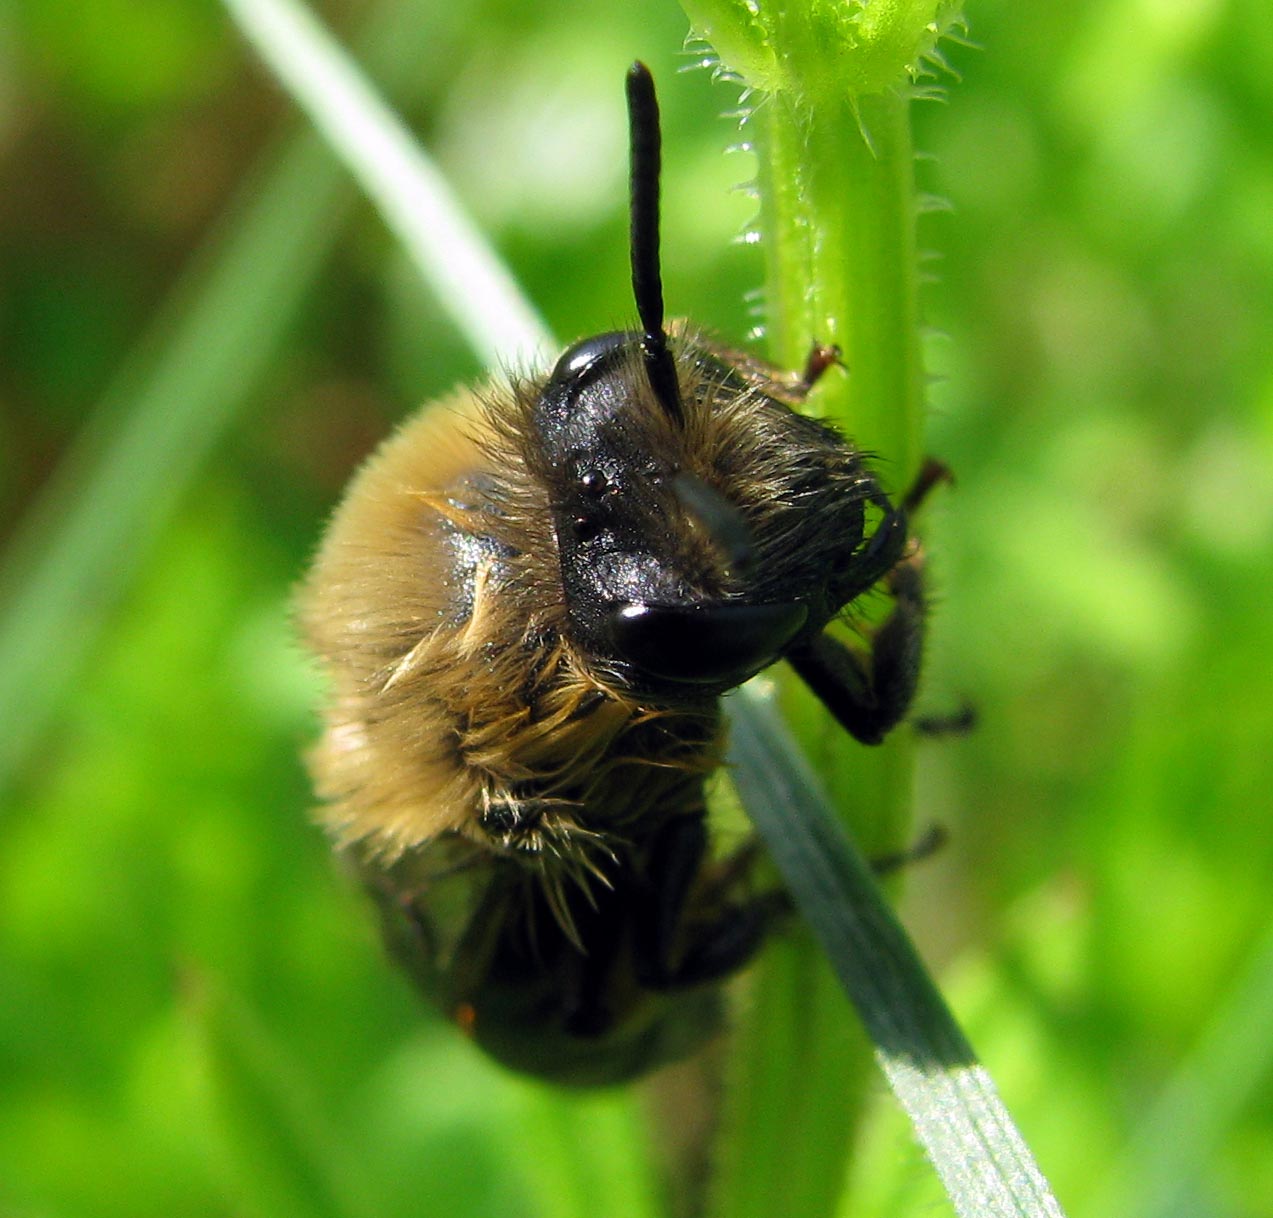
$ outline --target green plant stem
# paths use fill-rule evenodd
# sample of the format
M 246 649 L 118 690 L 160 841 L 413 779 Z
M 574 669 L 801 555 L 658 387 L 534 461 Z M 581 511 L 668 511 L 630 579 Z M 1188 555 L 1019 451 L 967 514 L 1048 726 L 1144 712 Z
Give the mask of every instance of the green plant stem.
M 769 355 L 783 367 L 800 367 L 813 341 L 839 346 L 845 370 L 826 372 L 809 406 L 835 420 L 866 454 L 885 489 L 896 498 L 910 483 L 923 455 L 924 375 L 920 338 L 914 160 L 907 95 L 890 93 L 806 103 L 781 95 L 768 98 L 756 113 L 761 195 L 761 225 L 765 241 Z M 904 846 L 912 824 L 913 746 L 907 732 L 897 732 L 880 748 L 864 749 L 848 742 L 804 688 L 790 681 L 782 697 L 805 753 L 814 761 L 846 826 L 867 856 L 888 854 Z M 881 596 L 866 609 L 877 615 L 888 604 Z
M 757 106 L 748 126 L 759 159 L 760 221 L 765 257 L 769 354 L 780 367 L 801 368 L 813 342 L 838 345 L 847 373 L 832 368 L 823 378 L 809 408 L 833 418 L 867 453 L 886 488 L 897 494 L 907 485 L 920 461 L 924 381 L 919 334 L 913 157 L 906 96 L 889 94 L 808 104 L 783 94 L 767 96 Z M 771 947 L 755 978 L 730 1094 L 715 1211 L 723 1216 L 833 1213 L 844 1186 L 844 1165 L 873 1069 L 869 1045 L 826 964 L 824 953 L 807 934 L 793 933 Z M 841 816 L 867 854 L 889 853 L 905 841 L 911 819 L 912 747 L 902 736 L 869 751 L 846 741 L 805 690 L 790 685 L 782 699 L 804 751 L 816 762 Z
M 920 460 L 924 380 L 920 348 L 913 159 L 907 98 L 899 92 L 810 104 L 780 94 L 766 98 L 751 119 L 760 166 L 761 228 L 765 250 L 768 337 L 771 357 L 784 367 L 800 367 L 813 340 L 838 345 L 848 376 L 829 374 L 814 402 L 843 424 L 861 448 L 878 455 L 881 476 L 895 491 L 903 487 Z

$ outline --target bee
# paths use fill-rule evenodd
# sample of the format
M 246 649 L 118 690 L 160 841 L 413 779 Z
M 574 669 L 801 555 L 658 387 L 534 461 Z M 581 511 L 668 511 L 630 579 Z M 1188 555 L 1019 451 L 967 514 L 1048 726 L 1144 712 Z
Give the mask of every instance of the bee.
M 509 1067 L 566 1085 L 615 1084 L 692 1053 L 722 1026 L 722 984 L 751 960 L 787 904 L 781 893 L 753 892 L 751 848 L 717 859 L 708 847 L 706 783 L 723 761 L 722 695 L 782 658 L 856 740 L 874 745 L 906 715 L 918 681 L 926 606 L 920 558 L 907 517 L 939 474 L 931 465 L 910 493 L 894 505 L 849 439 L 796 409 L 838 353 L 816 346 L 803 372 L 788 375 L 679 323 L 665 325 L 659 254 L 660 121 L 651 74 L 639 62 L 629 72 L 631 270 L 639 328 L 593 335 L 571 345 L 547 374 L 491 383 L 428 405 L 391 436 L 355 476 L 328 529 L 299 598 L 302 629 L 330 684 L 321 740 L 309 759 L 324 823 L 379 908 L 386 941 L 428 997 L 487 1051 Z M 892 600 L 882 624 L 848 644 L 825 629 L 878 584 Z

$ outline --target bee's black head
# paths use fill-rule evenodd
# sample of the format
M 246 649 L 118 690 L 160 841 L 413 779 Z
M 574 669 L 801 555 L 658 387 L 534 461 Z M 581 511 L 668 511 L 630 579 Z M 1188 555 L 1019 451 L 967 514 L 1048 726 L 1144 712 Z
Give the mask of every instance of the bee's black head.
M 678 414 L 670 416 L 647 378 L 641 333 L 615 332 L 586 339 L 563 354 L 540 398 L 535 420 L 548 474 L 570 630 L 576 643 L 634 685 L 690 687 L 715 692 L 735 686 L 773 661 L 804 623 L 808 611 L 801 604 L 756 604 L 749 595 L 757 557 L 752 531 L 738 507 L 708 478 L 694 470 L 703 467 L 702 403 L 693 382 L 685 394 L 678 382 Z M 673 365 L 691 363 L 696 356 L 678 343 Z
M 817 629 L 855 593 L 849 569 L 862 539 L 868 480 L 854 451 L 825 426 L 797 415 L 711 347 L 664 329 L 658 229 L 660 136 L 657 104 L 648 68 L 635 63 L 626 78 L 631 132 L 631 276 L 641 329 L 603 333 L 580 341 L 563 353 L 538 395 L 531 418 L 535 468 L 548 491 L 556 534 L 569 636 L 592 663 L 629 687 L 681 699 L 709 696 L 732 688 L 774 661 L 804 632 Z

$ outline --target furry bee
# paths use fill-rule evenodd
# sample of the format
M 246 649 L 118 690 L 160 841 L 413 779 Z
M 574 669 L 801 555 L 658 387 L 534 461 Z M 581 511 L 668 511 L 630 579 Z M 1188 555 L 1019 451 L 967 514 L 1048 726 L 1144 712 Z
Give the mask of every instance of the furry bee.
M 651 75 L 639 62 L 626 77 L 631 140 L 631 264 L 639 329 L 598 334 L 571 345 L 547 375 L 462 391 L 414 415 L 357 473 L 331 523 L 300 597 L 302 628 L 331 685 L 322 737 L 310 760 L 326 826 L 378 905 L 387 941 L 430 999 L 502 1063 L 562 1084 L 615 1084 L 690 1053 L 721 1026 L 721 983 L 753 958 L 785 901 L 749 891 L 749 851 L 718 861 L 709 853 L 704 782 L 723 762 L 722 694 L 784 658 L 856 740 L 876 744 L 906 713 L 917 684 L 925 613 L 921 566 L 906 520 L 934 476 L 894 505 L 848 439 L 795 409 L 836 354 L 817 347 L 802 374 L 785 374 L 678 324 L 665 327 L 659 257 L 660 124 Z M 885 621 L 851 647 L 824 629 L 876 584 L 893 598 Z

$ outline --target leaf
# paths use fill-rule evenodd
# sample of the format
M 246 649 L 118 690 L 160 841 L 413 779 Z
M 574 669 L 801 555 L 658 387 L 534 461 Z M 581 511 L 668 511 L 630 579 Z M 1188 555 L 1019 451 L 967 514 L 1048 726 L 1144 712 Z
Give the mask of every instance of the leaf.
M 818 938 L 873 1042 L 876 1058 L 960 1215 L 970 1218 L 1059 1218 L 1061 1211 L 984 1069 L 980 1066 L 865 863 L 851 847 L 780 718 L 754 685 L 731 698 L 733 778 L 797 905 Z

